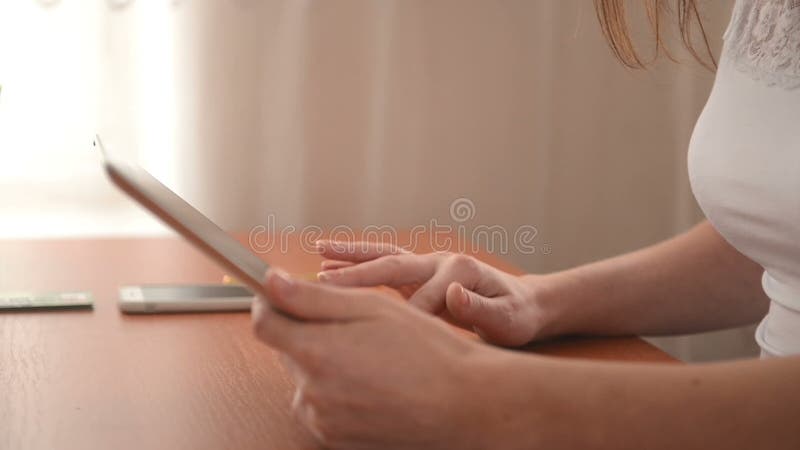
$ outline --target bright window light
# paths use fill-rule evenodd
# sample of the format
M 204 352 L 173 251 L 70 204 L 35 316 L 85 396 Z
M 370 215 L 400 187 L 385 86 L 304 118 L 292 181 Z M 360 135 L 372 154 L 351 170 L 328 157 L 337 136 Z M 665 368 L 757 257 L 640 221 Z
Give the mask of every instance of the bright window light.
M 105 2 L 73 1 L 48 2 L 13 0 L 0 2 L 0 175 L 0 237 L 25 237 L 164 233 L 164 228 L 112 187 L 102 173 L 99 156 L 92 150 L 91 141 L 96 132 L 108 132 L 106 140 L 119 144 L 125 156 L 135 156 L 158 177 L 169 184 L 174 180 L 173 128 L 174 124 L 174 84 L 171 1 L 136 1 L 122 8 L 112 8 Z M 120 29 L 112 28 L 121 24 L 128 25 Z

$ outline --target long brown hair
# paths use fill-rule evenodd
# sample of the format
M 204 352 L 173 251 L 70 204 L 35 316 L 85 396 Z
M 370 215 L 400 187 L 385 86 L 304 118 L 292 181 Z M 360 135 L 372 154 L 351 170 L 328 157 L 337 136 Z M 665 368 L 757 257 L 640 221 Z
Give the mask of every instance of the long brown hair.
M 696 0 L 674 0 L 675 10 L 670 12 L 667 0 L 643 0 L 646 5 L 646 9 L 652 30 L 655 36 L 655 49 L 653 59 L 657 57 L 660 51 L 664 52 L 670 60 L 675 60 L 664 43 L 662 25 L 663 15 L 674 12 L 677 17 L 681 40 L 684 46 L 695 59 L 708 69 L 712 70 L 716 69 L 716 61 L 712 52 L 697 6 Z M 597 15 L 604 35 L 611 49 L 619 61 L 627 67 L 637 69 L 645 68 L 653 60 L 643 60 L 631 38 L 625 4 L 627 0 L 594 0 Z M 694 41 L 695 24 L 699 33 L 704 49 L 698 52 Z M 701 52 L 706 55 L 701 57 Z

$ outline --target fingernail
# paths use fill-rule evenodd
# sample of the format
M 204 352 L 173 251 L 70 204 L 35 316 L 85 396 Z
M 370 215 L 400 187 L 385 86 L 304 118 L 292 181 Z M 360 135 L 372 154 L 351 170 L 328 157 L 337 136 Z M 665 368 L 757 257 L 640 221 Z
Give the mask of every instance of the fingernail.
M 282 298 L 287 298 L 292 295 L 296 287 L 295 283 L 287 273 L 279 269 L 274 269 L 271 275 L 272 279 L 273 287 L 278 295 Z
M 318 273 L 318 280 L 323 281 L 330 281 L 342 274 L 340 269 L 336 269 L 334 270 L 325 270 Z
M 469 296 L 464 287 L 463 286 L 459 286 L 461 294 L 461 298 L 460 302 L 462 306 L 466 307 L 469 306 Z

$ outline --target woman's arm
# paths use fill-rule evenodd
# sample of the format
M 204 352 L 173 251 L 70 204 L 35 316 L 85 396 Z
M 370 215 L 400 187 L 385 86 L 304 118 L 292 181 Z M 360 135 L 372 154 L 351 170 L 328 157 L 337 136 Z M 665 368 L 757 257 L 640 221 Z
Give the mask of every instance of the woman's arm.
M 428 314 L 397 301 L 385 292 L 363 289 L 350 289 L 292 279 L 283 272 L 274 270 L 267 274 L 265 288 L 270 300 L 259 298 L 252 307 L 256 335 L 285 355 L 283 360 L 297 387 L 292 407 L 301 424 L 328 448 L 435 449 L 573 449 L 784 449 L 800 449 L 800 436 L 795 423 L 800 414 L 800 357 L 706 365 L 608 363 L 557 359 L 504 350 L 468 339 Z
M 678 237 L 635 252 L 553 274 L 513 277 L 463 255 L 434 254 L 416 255 L 388 245 L 322 241 L 318 244 L 321 253 L 326 259 L 319 279 L 332 284 L 351 286 L 387 285 L 411 292 L 410 302 L 428 312 L 439 313 L 444 309 L 464 328 L 477 327 L 490 342 L 513 346 L 540 339 L 566 334 L 621 335 L 635 334 L 652 335 L 706 331 L 755 322 L 767 312 L 768 300 L 760 285 L 762 268 L 729 245 L 707 221 Z M 466 291 L 461 291 L 454 283 L 464 287 Z
M 800 436 L 796 421 L 800 414 L 800 357 L 690 366 L 584 362 L 532 357 L 507 352 L 503 357 L 491 356 L 492 361 L 476 371 L 492 381 L 494 389 L 476 394 L 477 410 L 490 409 L 482 419 L 486 448 L 522 449 L 543 448 L 554 450 L 571 448 L 592 449 L 706 449 L 713 448 L 736 449 L 800 449 Z
M 549 275 L 528 277 L 528 281 L 538 286 L 535 295 L 547 317 L 539 337 L 570 334 L 613 335 L 639 334 L 648 335 L 690 333 L 736 326 L 755 322 L 766 313 L 769 301 L 761 288 L 760 280 L 763 269 L 733 248 L 708 222 L 703 222 L 689 231 L 665 242 L 628 254 Z

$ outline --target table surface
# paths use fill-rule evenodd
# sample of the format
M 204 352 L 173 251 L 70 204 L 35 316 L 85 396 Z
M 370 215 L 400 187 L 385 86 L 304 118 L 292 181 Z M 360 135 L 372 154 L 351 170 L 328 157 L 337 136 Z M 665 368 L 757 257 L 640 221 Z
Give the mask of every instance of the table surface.
M 31 290 L 91 290 L 96 298 L 94 310 L 0 313 L 0 449 L 56 448 L 107 449 L 139 448 L 202 449 L 206 448 L 269 449 L 316 448 L 313 439 L 296 425 L 289 411 L 293 383 L 279 365 L 275 352 L 253 339 L 248 313 L 207 313 L 156 315 L 121 315 L 116 304 L 118 286 L 141 283 L 219 283 L 223 271 L 177 237 L 156 238 L 0 241 L 0 291 Z M 673 361 L 669 356 L 638 338 L 564 340 L 520 350 L 565 357 L 661 362 Z M 315 272 L 321 258 L 301 250 L 296 242 L 286 251 L 268 253 L 264 259 L 295 273 Z M 520 271 L 492 255 L 482 254 L 478 257 L 510 273 Z

